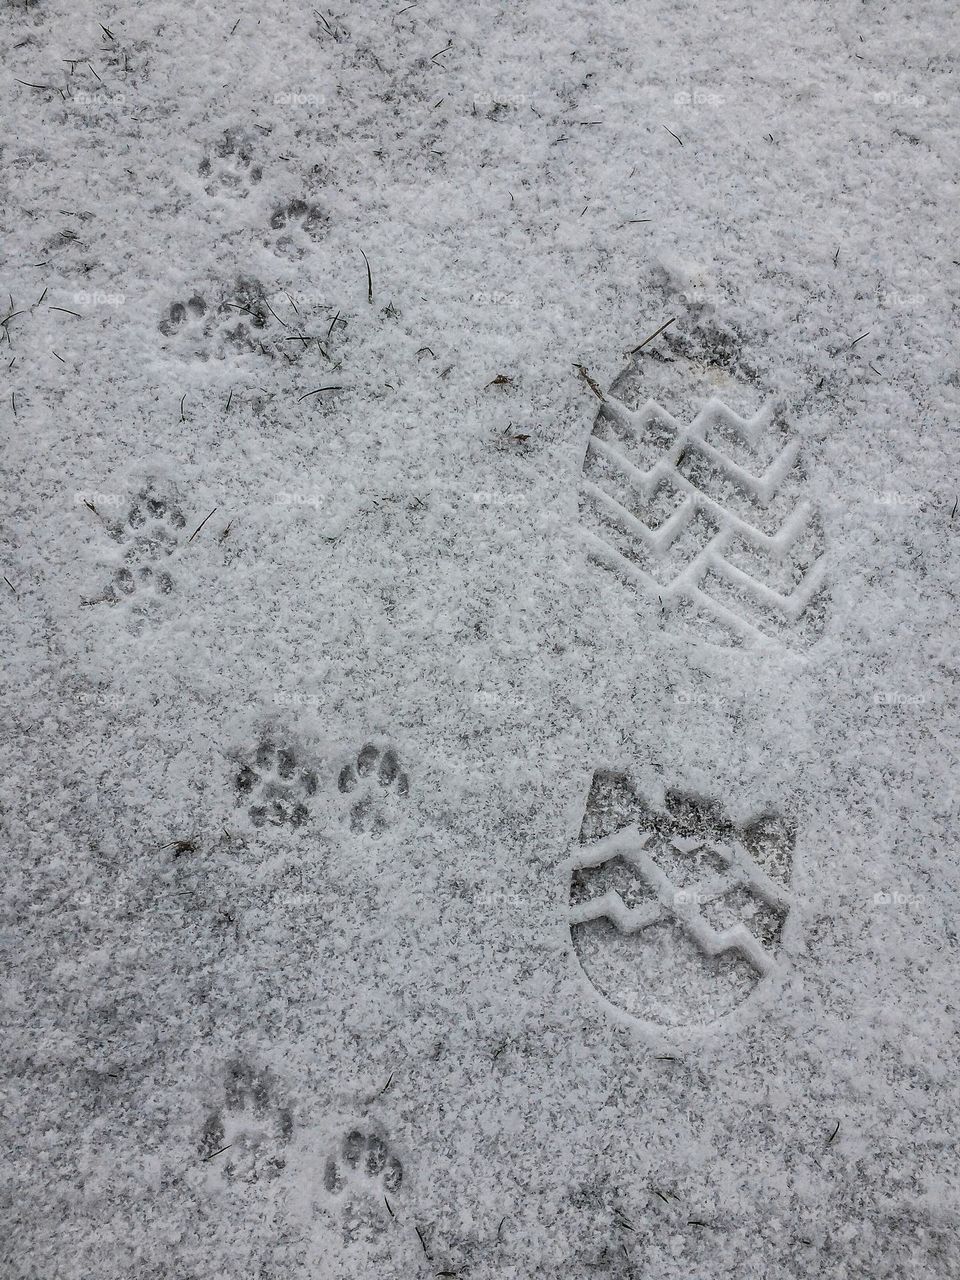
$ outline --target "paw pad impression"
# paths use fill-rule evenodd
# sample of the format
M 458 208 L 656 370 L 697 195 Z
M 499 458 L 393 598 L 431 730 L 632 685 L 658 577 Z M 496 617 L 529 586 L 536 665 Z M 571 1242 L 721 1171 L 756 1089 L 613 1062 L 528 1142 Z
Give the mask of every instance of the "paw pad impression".
M 397 801 L 406 798 L 409 793 L 409 778 L 401 767 L 397 754 L 392 748 L 382 748 L 368 742 L 360 750 L 355 760 L 345 764 L 338 777 L 338 788 L 341 793 L 352 797 L 350 812 L 350 826 L 353 831 L 368 831 L 378 835 L 389 825 L 391 810 Z
M 383 1138 L 374 1133 L 366 1133 L 354 1128 L 343 1139 L 339 1155 L 329 1157 L 324 1168 L 323 1183 L 325 1190 L 332 1195 L 340 1195 L 348 1185 L 356 1189 L 379 1190 L 392 1195 L 399 1191 L 403 1178 L 403 1168 L 400 1160 L 391 1150 Z
M 207 194 L 213 196 L 221 193 L 236 196 L 246 196 L 251 188 L 262 180 L 262 167 L 254 161 L 253 145 L 250 138 L 243 130 L 234 127 L 226 130 L 213 149 L 213 154 L 205 157 L 200 163 L 199 173 L 204 182 Z
M 164 595 L 172 594 L 174 583 L 172 575 L 165 563 L 178 547 L 180 534 L 186 524 L 186 519 L 175 501 L 148 484 L 135 497 L 125 518 L 109 526 L 110 535 L 121 547 L 122 563 L 115 569 L 109 595 L 115 600 L 127 599 L 140 592 L 151 591 Z
M 203 1128 L 198 1147 L 200 1158 L 214 1166 L 225 1180 L 252 1183 L 261 1179 L 270 1180 L 279 1176 L 286 1164 L 285 1150 L 295 1132 L 292 1111 L 275 1098 L 273 1081 L 268 1071 L 258 1069 L 241 1060 L 233 1060 L 224 1072 L 223 1105 L 209 1114 Z
M 302 765 L 295 749 L 287 744 L 278 745 L 268 737 L 264 737 L 249 757 L 240 762 L 235 781 L 238 804 L 247 806 L 248 815 L 253 825 L 258 828 L 267 824 L 300 828 L 306 823 L 310 812 L 310 800 L 317 793 L 318 781 L 315 771 Z

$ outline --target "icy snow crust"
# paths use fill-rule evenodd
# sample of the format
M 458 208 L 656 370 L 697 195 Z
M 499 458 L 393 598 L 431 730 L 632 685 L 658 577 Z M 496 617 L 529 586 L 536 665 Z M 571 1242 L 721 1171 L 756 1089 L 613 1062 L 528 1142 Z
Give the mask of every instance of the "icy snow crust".
M 4 506 L 2 553 L 4 942 L 4 1280 L 429 1277 L 945 1277 L 958 1275 L 956 738 L 957 94 L 948 5 L 442 5 L 119 5 L 2 2 Z

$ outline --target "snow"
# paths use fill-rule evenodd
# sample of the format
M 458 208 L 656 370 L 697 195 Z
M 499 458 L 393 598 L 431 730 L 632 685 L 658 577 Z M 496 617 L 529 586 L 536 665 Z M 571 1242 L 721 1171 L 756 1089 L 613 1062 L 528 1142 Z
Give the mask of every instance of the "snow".
M 275 6 L 5 3 L 0 11 L 8 122 L 2 141 L 4 515 L 2 544 L 4 942 L 4 1277 L 484 1277 L 960 1276 L 956 1158 L 956 825 L 955 346 L 958 141 L 948 5 L 595 4 Z M 659 923 L 631 932 L 571 898 L 573 868 L 595 866 L 601 817 L 627 850 L 618 890 L 653 893 Z M 758 955 L 759 920 L 681 876 L 716 849 L 738 892 L 788 912 Z M 611 494 L 626 475 L 631 517 L 616 546 L 646 577 L 598 555 L 585 479 Z M 580 928 L 615 933 L 623 991 L 599 990 L 579 958 Z M 660 604 L 702 530 L 719 521 L 700 600 L 686 579 Z M 742 528 L 781 529 L 779 501 L 810 535 L 775 555 Z M 826 585 L 784 612 L 752 583 L 788 597 L 823 555 Z M 693 503 L 674 544 L 644 544 L 681 495 Z M 798 460 L 768 494 L 757 482 L 787 447 Z M 627 778 L 607 807 L 590 805 L 596 775 Z M 729 929 L 742 944 L 707 966 L 708 949 Z M 639 922 L 624 897 L 607 899 L 622 926 Z M 782 825 L 759 841 L 749 824 L 767 812 Z M 666 416 L 636 427 L 650 399 Z

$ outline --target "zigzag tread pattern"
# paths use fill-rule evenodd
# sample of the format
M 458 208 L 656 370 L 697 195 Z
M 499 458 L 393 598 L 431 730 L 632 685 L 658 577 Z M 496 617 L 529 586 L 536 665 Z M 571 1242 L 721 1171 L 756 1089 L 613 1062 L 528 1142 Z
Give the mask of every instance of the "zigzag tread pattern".
M 634 825 L 592 844 L 573 860 L 572 866 L 579 872 L 590 871 L 617 859 L 629 866 L 652 892 L 652 900 L 631 909 L 616 888 L 571 904 L 570 927 L 607 918 L 622 934 L 637 934 L 664 920 L 675 919 L 705 956 L 714 957 L 728 951 L 738 951 L 762 977 L 777 971 L 775 948 L 765 944 L 741 921 L 720 930 L 712 926 L 702 911 L 740 888 L 784 919 L 792 904 L 791 897 L 751 860 L 741 845 L 733 843 L 725 870 L 685 888 L 676 884 L 647 849 L 651 837 Z
M 783 932 L 795 904 L 791 886 L 795 831 L 789 820 L 769 808 L 735 824 L 717 802 L 667 789 L 661 801 L 652 804 L 627 774 L 600 770 L 594 773 L 577 848 L 567 862 L 570 879 L 568 922 L 575 953 L 589 982 L 606 1000 L 639 1020 L 669 1026 L 716 1020 L 748 997 L 761 981 L 784 972 Z
M 710 400 L 687 428 L 651 399 L 635 411 L 608 395 L 598 414 L 584 460 L 580 502 L 583 537 L 590 557 L 670 612 L 707 625 L 708 634 L 740 645 L 777 639 L 800 645 L 814 640 L 822 627 L 821 595 L 826 582 L 827 564 L 818 518 L 804 496 L 799 440 L 782 432 L 771 404 L 746 420 L 716 399 Z

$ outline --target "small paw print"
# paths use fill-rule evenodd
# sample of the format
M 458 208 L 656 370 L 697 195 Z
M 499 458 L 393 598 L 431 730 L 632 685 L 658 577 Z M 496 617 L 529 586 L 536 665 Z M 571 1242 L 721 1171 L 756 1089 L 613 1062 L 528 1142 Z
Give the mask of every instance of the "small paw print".
M 222 193 L 233 196 L 243 196 L 248 194 L 251 187 L 259 184 L 262 178 L 262 168 L 254 162 L 254 155 L 249 136 L 237 127 L 226 130 L 215 146 L 213 156 L 207 156 L 200 162 L 199 171 L 208 195 L 214 196 Z
M 177 550 L 179 533 L 185 526 L 186 520 L 178 504 L 146 486 L 134 499 L 125 521 L 115 523 L 110 529 L 111 536 L 123 546 L 123 564 L 115 569 L 109 592 L 110 597 L 115 600 L 131 597 L 141 589 L 152 590 L 162 595 L 169 595 L 173 590 L 173 576 L 161 564 Z
M 295 343 L 283 343 L 283 325 L 269 305 L 264 287 L 259 280 L 251 276 L 240 275 L 224 292 L 220 301 L 211 307 L 201 292 L 196 291 L 185 301 L 175 301 L 168 306 L 158 325 L 161 334 L 182 354 L 205 361 L 213 357 L 221 359 L 233 353 L 242 354 L 253 352 L 274 356 L 288 345 L 297 348 Z M 287 357 L 291 362 L 298 355 L 295 348 Z
M 171 338 L 192 332 L 199 337 L 209 330 L 209 322 L 205 320 L 208 310 L 207 303 L 201 294 L 195 293 L 186 302 L 178 301 L 171 303 L 158 325 L 160 331 L 165 337 Z
M 277 746 L 266 738 L 258 745 L 250 761 L 241 763 L 236 779 L 238 804 L 248 803 L 248 814 L 253 825 L 259 828 L 268 823 L 301 828 L 309 818 L 309 800 L 316 794 L 318 782 L 315 771 L 300 766 L 296 753 L 290 746 Z
M 274 1085 L 269 1072 L 257 1069 L 238 1059 L 229 1063 L 224 1074 L 224 1099 L 222 1107 L 211 1111 L 205 1122 L 198 1145 L 198 1153 L 203 1161 L 212 1163 L 225 1180 L 252 1183 L 262 1178 L 268 1180 L 278 1177 L 286 1165 L 285 1150 L 295 1132 L 292 1111 L 274 1099 Z
M 260 350 L 267 354 L 273 354 L 273 347 L 264 344 L 272 342 L 276 326 L 266 301 L 265 289 L 260 281 L 252 277 L 239 276 L 228 297 L 220 304 L 219 313 L 223 341 L 239 353 Z
M 388 810 L 394 798 L 406 798 L 409 793 L 408 775 L 402 771 L 396 752 L 390 748 L 382 750 L 369 742 L 360 749 L 356 761 L 343 766 L 338 779 L 338 789 L 343 794 L 357 793 L 350 810 L 350 826 L 353 831 L 368 831 L 379 835 L 388 825 Z
M 271 230 L 280 233 L 275 240 L 275 248 L 289 255 L 300 256 L 310 243 L 320 237 L 326 223 L 326 217 L 319 207 L 301 199 L 295 199 L 275 207 L 270 219 Z
M 391 1152 L 383 1138 L 376 1134 L 366 1134 L 355 1128 L 344 1137 L 339 1157 L 329 1156 L 324 1169 L 323 1180 L 324 1189 L 331 1195 L 340 1195 L 349 1184 L 357 1189 L 377 1190 L 392 1194 L 399 1192 L 403 1178 L 403 1169 L 400 1159 Z

